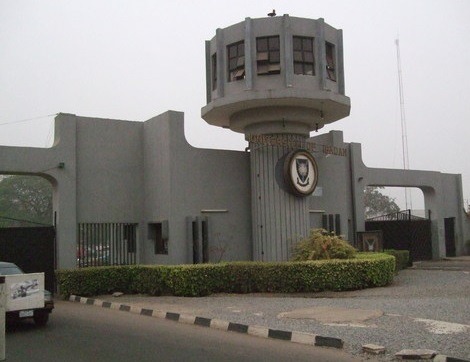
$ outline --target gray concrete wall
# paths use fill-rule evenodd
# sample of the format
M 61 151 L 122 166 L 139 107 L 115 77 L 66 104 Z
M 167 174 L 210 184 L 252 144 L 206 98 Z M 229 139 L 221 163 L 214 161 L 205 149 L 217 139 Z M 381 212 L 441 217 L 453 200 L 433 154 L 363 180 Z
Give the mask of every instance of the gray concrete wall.
M 142 145 L 143 123 L 135 122 L 81 117 L 77 117 L 77 131 L 76 135 L 77 143 L 77 218 L 79 223 L 88 222 L 102 223 L 115 222 L 139 223 L 143 215 L 143 149 Z
M 146 223 L 169 220 L 169 255 L 154 255 L 153 242 L 148 239 L 148 232 L 144 229 L 144 251 L 143 262 L 148 263 L 192 263 L 191 247 L 186 228 L 186 218 L 207 217 L 209 225 L 209 248 L 215 249 L 223 243 L 227 248 L 223 260 L 251 260 L 251 209 L 249 169 L 249 154 L 245 152 L 197 149 L 189 145 L 184 136 L 183 113 L 170 111 L 145 122 L 145 141 Z M 217 252 L 211 252 L 210 260 L 217 261 L 218 257 Z
M 183 113 L 170 111 L 145 122 L 134 122 L 97 119 L 61 114 L 56 118 L 56 133 L 54 147 L 46 149 L 0 146 L 0 173 L 40 175 L 52 182 L 54 193 L 54 209 L 57 213 L 58 268 L 72 268 L 76 266 L 77 224 L 81 222 L 130 222 L 139 224 L 138 241 L 139 263 L 192 263 L 191 237 L 188 233 L 187 218 L 207 218 L 209 227 L 209 260 L 218 261 L 221 249 L 225 249 L 223 260 L 252 260 L 251 192 L 249 152 L 197 149 L 189 145 L 184 136 Z M 315 155 L 319 169 L 318 191 L 309 200 L 311 227 L 321 223 L 321 214 L 341 214 L 341 234 L 348 236 L 364 229 L 363 189 L 367 186 L 397 186 L 418 187 L 423 190 L 426 209 L 430 209 L 433 229 L 433 258 L 445 257 L 444 218 L 454 217 L 457 240 L 456 251 L 458 256 L 468 252 L 467 242 L 470 238 L 470 220 L 464 213 L 461 176 L 428 171 L 378 169 L 366 167 L 362 161 L 360 144 L 344 144 L 341 132 L 335 131 L 310 139 L 318 144 Z M 169 255 L 154 255 L 154 241 L 149 240 L 148 224 L 166 220 L 169 224 Z M 347 157 L 323 154 L 321 144 L 347 149 Z
M 83 117 L 61 113 L 56 119 L 55 142 L 51 149 L 15 147 L 0 147 L 0 174 L 41 175 L 52 182 L 54 193 L 54 209 L 57 213 L 58 268 L 76 268 L 77 225 L 84 222 L 103 223 L 138 223 L 138 263 L 164 263 L 168 264 L 193 262 L 189 252 L 186 225 L 186 217 L 206 217 L 209 223 L 209 247 L 214 250 L 222 246 L 225 250 L 223 260 L 250 260 L 252 256 L 249 154 L 244 152 L 197 149 L 190 146 L 184 138 L 183 114 L 178 112 L 167 112 L 144 123 Z M 169 255 L 154 255 L 154 242 L 148 240 L 148 223 L 169 220 Z M 221 256 L 214 251 L 210 255 L 210 260 L 217 261 Z M 61 162 L 65 167 L 59 168 Z
M 310 199 L 311 220 L 314 222 L 311 226 L 316 228 L 321 226 L 321 217 L 312 218 L 313 215 L 318 214 L 320 210 L 325 214 L 340 214 L 341 232 L 352 244 L 355 240 L 351 240 L 350 223 L 348 220 L 352 220 L 352 200 L 349 155 L 342 156 L 323 153 L 323 145 L 328 146 L 333 146 L 339 148 L 348 148 L 348 144 L 343 143 L 343 133 L 340 131 L 331 131 L 329 133 L 310 138 L 310 142 L 315 142 L 317 146 L 317 152 L 313 154 L 317 161 L 319 172 L 319 179 L 316 190 Z

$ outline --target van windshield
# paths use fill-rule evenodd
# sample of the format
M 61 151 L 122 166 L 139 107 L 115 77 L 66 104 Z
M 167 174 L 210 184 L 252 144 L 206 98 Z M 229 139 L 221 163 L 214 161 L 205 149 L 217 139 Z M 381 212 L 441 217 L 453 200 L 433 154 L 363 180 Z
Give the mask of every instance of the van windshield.
M 11 266 L 7 267 L 0 267 L 0 275 L 10 275 L 19 274 L 23 274 L 22 270 L 15 266 Z

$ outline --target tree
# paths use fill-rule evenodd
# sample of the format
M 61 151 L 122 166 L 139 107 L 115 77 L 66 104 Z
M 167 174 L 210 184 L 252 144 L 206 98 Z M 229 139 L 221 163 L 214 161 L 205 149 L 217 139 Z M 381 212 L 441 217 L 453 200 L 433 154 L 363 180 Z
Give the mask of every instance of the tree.
M 50 183 L 44 178 L 35 176 L 9 176 L 0 178 L 0 221 L 2 226 L 17 226 L 22 224 L 21 221 L 29 221 L 42 224 L 51 224 L 52 218 L 52 188 Z
M 399 206 L 395 203 L 395 199 L 381 193 L 378 189 L 383 189 L 383 187 L 366 187 L 364 194 L 365 212 L 366 218 L 368 218 L 399 212 L 400 210 Z

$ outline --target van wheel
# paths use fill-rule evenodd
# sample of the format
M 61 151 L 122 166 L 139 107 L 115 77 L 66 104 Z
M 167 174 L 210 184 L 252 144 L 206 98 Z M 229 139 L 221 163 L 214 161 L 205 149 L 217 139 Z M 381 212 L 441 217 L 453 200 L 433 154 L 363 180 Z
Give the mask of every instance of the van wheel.
M 49 317 L 49 313 L 44 311 L 37 311 L 34 315 L 33 319 L 34 319 L 35 324 L 38 326 L 45 326 L 48 321 Z

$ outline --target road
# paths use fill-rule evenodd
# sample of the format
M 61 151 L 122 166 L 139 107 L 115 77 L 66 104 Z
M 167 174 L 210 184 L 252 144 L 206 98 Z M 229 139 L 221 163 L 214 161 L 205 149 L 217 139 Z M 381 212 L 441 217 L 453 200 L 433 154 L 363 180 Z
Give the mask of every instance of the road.
M 6 336 L 6 361 L 66 361 L 71 362 L 88 361 L 293 361 L 352 361 L 352 356 L 338 350 L 308 346 L 277 340 L 269 340 L 240 334 L 233 332 L 226 332 L 118 311 L 58 300 L 47 327 L 37 328 L 31 322 L 8 328 Z

